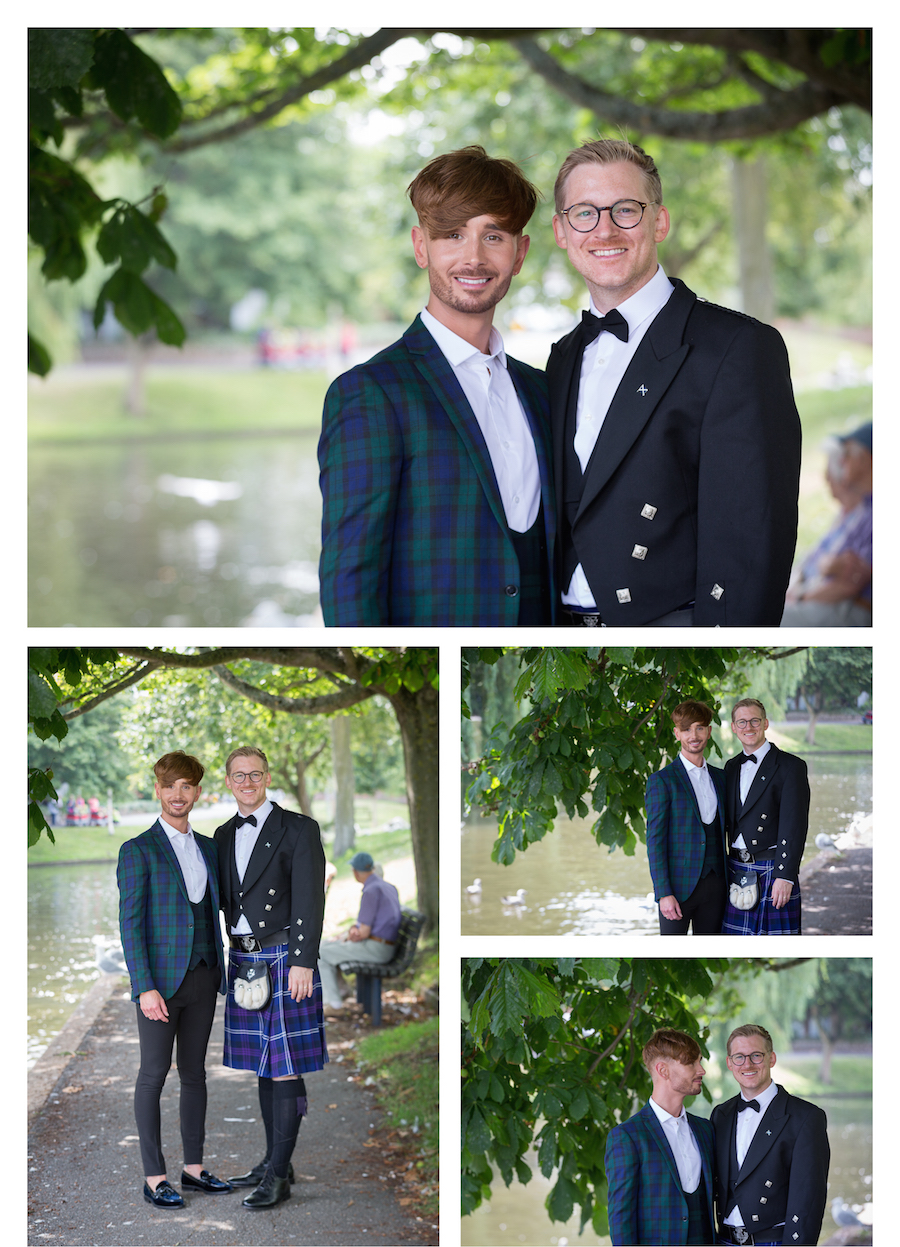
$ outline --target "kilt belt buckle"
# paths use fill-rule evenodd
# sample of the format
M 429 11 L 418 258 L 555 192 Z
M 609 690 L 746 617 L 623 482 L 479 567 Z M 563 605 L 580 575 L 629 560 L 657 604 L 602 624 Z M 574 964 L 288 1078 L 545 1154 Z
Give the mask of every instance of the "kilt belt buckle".
M 262 951 L 262 946 L 259 940 L 254 935 L 242 935 L 238 937 L 242 950 L 246 952 L 255 952 Z
M 753 1237 L 749 1231 L 744 1227 L 731 1227 L 731 1232 L 734 1244 L 753 1244 Z
M 747 864 L 755 864 L 755 857 L 745 849 L 739 848 L 732 848 L 732 853 L 736 855 L 741 862 Z M 746 1240 L 738 1240 L 741 1242 L 748 1241 Z

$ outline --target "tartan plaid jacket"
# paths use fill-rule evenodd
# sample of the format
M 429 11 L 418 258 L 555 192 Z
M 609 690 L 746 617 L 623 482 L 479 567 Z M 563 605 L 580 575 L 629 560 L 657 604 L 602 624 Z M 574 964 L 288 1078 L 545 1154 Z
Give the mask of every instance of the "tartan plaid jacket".
M 647 849 L 656 902 L 666 896 L 674 895 L 679 902 L 688 898 L 698 882 L 704 857 L 705 835 L 693 786 L 679 757 L 670 764 L 650 777 L 646 785 Z M 725 798 L 726 790 L 725 771 L 707 763 L 717 796 L 723 853 L 727 856 L 725 844 L 726 815 Z
M 676 1247 L 687 1242 L 689 1222 L 687 1205 L 674 1156 L 661 1125 L 648 1104 L 641 1111 L 612 1130 L 607 1139 L 605 1162 L 608 1187 L 608 1218 L 612 1245 L 655 1245 L 659 1247 Z M 702 1178 L 711 1228 L 715 1229 L 715 1216 L 713 1207 L 715 1138 L 711 1122 L 688 1113 L 689 1122 L 701 1154 Z
M 508 589 L 519 584 L 519 570 L 490 456 L 477 420 L 451 367 L 419 316 L 398 342 L 335 380 L 326 397 L 318 451 L 323 502 L 322 551 L 320 563 L 321 602 L 326 625 L 382 624 L 424 626 L 517 625 L 519 597 Z M 555 521 L 546 382 L 542 372 L 507 357 L 509 372 L 531 428 L 539 465 L 546 541 L 552 570 Z
M 178 860 L 165 832 L 157 820 L 151 829 L 120 846 L 117 877 L 120 894 L 119 917 L 123 949 L 130 976 L 133 1001 L 143 992 L 154 988 L 167 1000 L 173 995 L 184 979 L 192 953 L 194 926 L 193 913 Z M 212 838 L 193 832 L 206 862 L 221 974 L 219 992 L 224 994 L 226 987 L 224 954 L 221 941 L 218 857 Z

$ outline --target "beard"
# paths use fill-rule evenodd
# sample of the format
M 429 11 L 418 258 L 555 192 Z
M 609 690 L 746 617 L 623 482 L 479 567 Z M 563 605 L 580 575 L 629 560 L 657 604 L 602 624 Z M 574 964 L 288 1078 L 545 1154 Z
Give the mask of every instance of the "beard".
M 474 278 L 490 277 L 494 280 L 482 291 L 467 291 L 454 284 L 453 280 L 436 273 L 433 269 L 429 269 L 429 277 L 431 292 L 442 304 L 458 312 L 472 314 L 481 314 L 495 307 L 507 293 L 511 284 L 512 274 L 504 281 L 500 280 L 496 272 L 465 273 L 456 273 L 456 277 L 464 276 Z

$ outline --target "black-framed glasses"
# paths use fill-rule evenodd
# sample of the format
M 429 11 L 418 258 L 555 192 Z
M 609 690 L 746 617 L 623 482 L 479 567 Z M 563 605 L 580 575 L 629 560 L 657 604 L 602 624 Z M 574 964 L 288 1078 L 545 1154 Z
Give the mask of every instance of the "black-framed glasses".
M 645 210 L 650 204 L 630 199 L 622 199 L 609 206 L 598 207 L 589 203 L 576 204 L 562 211 L 561 215 L 567 217 L 570 226 L 578 232 L 589 232 L 596 227 L 603 211 L 608 211 L 614 224 L 622 229 L 631 229 L 640 224 Z
M 230 778 L 234 782 L 241 783 L 249 778 L 252 782 L 257 783 L 260 781 L 264 773 L 260 771 L 253 771 L 248 774 L 237 772 L 233 772 Z
M 762 718 L 754 718 L 752 719 L 738 719 L 734 721 L 734 726 L 742 730 L 749 727 L 755 730 L 762 724 Z
M 742 1054 L 736 1053 L 732 1054 L 731 1059 L 732 1064 L 741 1067 L 749 1059 L 752 1065 L 757 1066 L 763 1063 L 766 1054 L 762 1052 L 754 1052 L 750 1054 Z

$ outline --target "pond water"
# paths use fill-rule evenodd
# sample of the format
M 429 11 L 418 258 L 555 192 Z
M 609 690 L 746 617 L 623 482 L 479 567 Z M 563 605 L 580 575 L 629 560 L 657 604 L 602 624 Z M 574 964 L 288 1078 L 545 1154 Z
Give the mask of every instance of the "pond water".
M 534 1176 L 526 1186 L 515 1182 L 507 1189 L 498 1175 L 492 1185 L 492 1198 L 471 1215 L 461 1220 L 461 1247 L 517 1247 L 521 1244 L 537 1247 L 594 1247 L 610 1245 L 610 1237 L 598 1237 L 588 1224 L 580 1238 L 578 1232 L 580 1215 L 577 1211 L 568 1223 L 550 1222 L 543 1204 L 554 1183 L 541 1175 L 534 1154 L 526 1158 Z M 833 1099 L 816 1096 L 816 1102 L 827 1112 L 829 1141 L 832 1152 L 826 1210 L 819 1242 L 826 1243 L 837 1228 L 830 1216 L 830 1200 L 839 1195 L 851 1205 L 862 1205 L 872 1199 L 872 1166 L 873 1146 L 871 1098 Z M 708 1117 L 710 1106 L 691 1106 L 689 1110 Z
M 576 936 L 617 934 L 654 935 L 659 931 L 645 846 L 639 844 L 633 857 L 598 846 L 589 832 L 594 818 L 569 820 L 564 814 L 547 837 L 516 856 L 511 866 L 504 867 L 491 862 L 490 853 L 497 834 L 497 819 L 469 821 L 464 825 L 461 838 L 462 916 L 462 935 L 503 935 L 536 934 Z M 872 755 L 835 755 L 808 759 L 811 789 L 810 829 L 803 861 L 809 860 L 818 853 L 813 840 L 820 831 L 833 836 L 847 828 L 854 815 L 872 811 Z M 525 905 L 513 907 L 501 904 L 501 897 L 515 894 L 520 889 L 526 889 Z M 477 877 L 483 882 L 481 896 L 470 896 L 464 889 Z
M 29 454 L 29 624 L 33 626 L 310 626 L 317 612 L 321 514 L 315 432 L 293 436 L 192 438 L 135 444 L 35 445 Z

